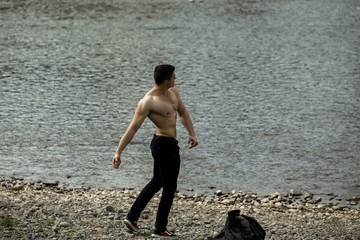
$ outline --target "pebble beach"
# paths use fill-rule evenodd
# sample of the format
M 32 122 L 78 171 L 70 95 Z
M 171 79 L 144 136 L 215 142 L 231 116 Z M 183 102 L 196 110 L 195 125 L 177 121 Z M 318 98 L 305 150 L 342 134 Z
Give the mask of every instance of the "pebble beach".
M 56 182 L 47 182 L 37 181 L 33 183 L 13 179 L 6 181 L 2 180 L 0 187 L 0 239 L 150 239 L 160 195 L 156 195 L 151 201 L 141 216 L 138 223 L 142 231 L 136 234 L 130 232 L 123 226 L 122 221 L 126 216 L 128 210 L 139 192 L 133 189 L 104 190 L 95 188 L 88 188 L 74 189 L 61 186 Z M 266 239 L 279 240 L 300 240 L 329 239 L 337 240 L 341 239 L 356 240 L 360 239 L 360 217 L 359 198 L 354 198 L 345 205 L 334 202 L 322 203 L 321 199 L 313 199 L 311 194 L 303 194 L 294 189 L 284 195 L 277 193 L 260 197 L 253 193 L 248 193 L 233 190 L 229 194 L 215 189 L 214 196 L 210 197 L 197 193 L 191 195 L 177 192 L 170 215 L 168 229 L 175 232 L 182 239 L 186 240 L 199 239 L 212 239 L 224 226 L 228 210 L 240 209 L 242 214 L 250 216 L 258 220 L 266 232 Z

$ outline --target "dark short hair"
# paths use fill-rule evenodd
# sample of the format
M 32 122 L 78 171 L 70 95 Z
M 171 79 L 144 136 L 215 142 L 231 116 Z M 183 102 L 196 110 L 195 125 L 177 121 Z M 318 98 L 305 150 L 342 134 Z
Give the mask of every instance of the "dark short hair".
M 154 72 L 154 76 L 155 82 L 157 85 L 161 85 L 165 80 L 170 80 L 174 71 L 175 71 L 175 67 L 171 65 L 165 64 L 164 65 L 160 65 L 155 68 Z

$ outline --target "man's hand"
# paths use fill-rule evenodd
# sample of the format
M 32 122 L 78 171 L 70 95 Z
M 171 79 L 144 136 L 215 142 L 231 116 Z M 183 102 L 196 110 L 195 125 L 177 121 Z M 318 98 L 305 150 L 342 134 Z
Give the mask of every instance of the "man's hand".
M 197 146 L 198 144 L 197 138 L 194 136 L 190 136 L 188 142 L 188 144 L 191 146 L 189 147 L 190 149 Z
M 113 167 L 117 169 L 117 167 L 118 169 L 121 163 L 120 155 L 119 154 L 115 154 L 114 159 L 113 157 L 112 163 Z

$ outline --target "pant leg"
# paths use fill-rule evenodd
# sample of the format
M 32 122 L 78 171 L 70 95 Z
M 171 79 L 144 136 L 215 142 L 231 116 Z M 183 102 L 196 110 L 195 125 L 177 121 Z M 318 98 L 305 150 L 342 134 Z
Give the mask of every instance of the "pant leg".
M 159 169 L 159 165 L 158 161 L 154 158 L 153 175 L 153 176 L 151 180 L 143 189 L 133 204 L 129 212 L 128 211 L 127 219 L 131 221 L 137 221 L 148 203 L 153 197 L 161 188 L 162 187 L 162 183 Z M 153 140 L 151 144 L 152 147 L 153 145 Z
M 179 173 L 180 167 L 180 162 L 179 147 L 175 144 L 164 143 L 158 145 L 155 151 L 154 158 L 158 161 L 159 165 L 159 173 L 161 177 L 161 181 L 163 189 L 158 209 L 155 226 L 159 231 L 165 231 L 168 221 L 168 217 L 173 201 L 174 197 L 177 187 L 177 181 Z

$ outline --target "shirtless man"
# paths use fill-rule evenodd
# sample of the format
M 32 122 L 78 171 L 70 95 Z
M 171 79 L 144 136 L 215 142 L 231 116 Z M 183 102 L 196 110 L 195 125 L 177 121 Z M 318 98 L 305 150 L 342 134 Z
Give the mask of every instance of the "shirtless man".
M 139 231 L 137 223 L 141 213 L 152 198 L 162 187 L 163 189 L 157 213 L 155 225 L 152 236 L 164 239 L 176 239 L 176 235 L 167 231 L 166 228 L 169 214 L 177 187 L 177 182 L 180 166 L 180 159 L 178 143 L 176 139 L 176 122 L 178 113 L 182 123 L 189 133 L 189 138 L 188 143 L 191 149 L 199 144 L 198 143 L 189 114 L 180 98 L 179 93 L 175 85 L 175 68 L 170 65 L 160 65 L 155 68 L 154 75 L 155 85 L 139 102 L 136 109 L 135 114 L 127 130 L 121 139 L 118 147 L 112 162 L 114 168 L 119 168 L 121 161 L 121 154 L 125 148 L 131 141 L 147 116 L 156 126 L 156 133 L 153 138 L 151 144 L 151 149 L 154 160 L 153 176 L 151 180 L 143 189 L 131 208 L 124 223 L 131 231 Z

